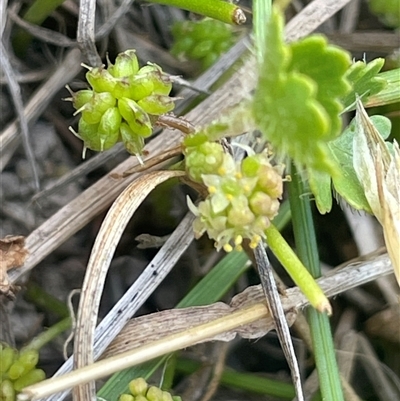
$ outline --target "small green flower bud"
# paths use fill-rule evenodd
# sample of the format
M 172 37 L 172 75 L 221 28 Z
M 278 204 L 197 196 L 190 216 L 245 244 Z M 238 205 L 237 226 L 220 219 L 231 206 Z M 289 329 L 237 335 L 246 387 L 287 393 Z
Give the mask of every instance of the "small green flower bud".
M 191 148 L 185 149 L 185 158 L 186 168 L 191 179 L 198 182 L 202 182 L 202 175 L 205 175 L 215 173 L 222 164 L 224 159 L 224 152 L 222 147 L 219 143 L 209 142 L 205 142 L 199 146 Z
M 232 198 L 241 194 L 242 191 L 241 182 L 236 179 L 232 177 L 227 177 L 226 179 L 222 181 L 221 185 L 221 189 L 225 195 Z
M 103 67 L 98 67 L 90 69 L 86 74 L 86 78 L 95 92 L 112 92 L 115 86 L 116 82 L 115 78 Z
M 119 398 L 118 401 L 135 401 L 135 397 L 131 396 L 133 395 L 126 394 L 122 394 Z
M 141 155 L 144 147 L 144 138 L 134 133 L 130 127 L 126 123 L 122 123 L 120 129 L 120 135 L 124 145 L 126 149 L 130 154 L 135 155 Z
M 270 196 L 265 193 L 258 191 L 253 194 L 250 199 L 249 202 L 251 209 L 255 214 L 262 215 L 267 215 L 267 216 L 271 213 L 271 209 L 274 203 Z
M 273 198 L 279 198 L 282 196 L 283 188 L 283 183 L 281 175 L 271 165 L 267 165 L 263 164 L 260 167 L 258 174 L 259 179 L 258 184 L 261 189 Z
M 148 390 L 146 394 L 146 397 L 148 401 L 162 401 L 162 390 L 157 387 L 153 386 L 151 386 Z
M 129 126 L 133 132 L 144 137 L 149 137 L 152 133 L 152 125 L 149 117 L 147 113 L 134 101 L 127 98 L 123 98 L 118 101 L 118 107 L 121 114 L 123 118 L 127 121 Z
M 154 93 L 160 95 L 169 95 L 172 89 L 172 81 L 170 77 L 166 74 L 163 73 L 159 74 L 159 79 L 153 81 L 154 87 Z
M 137 378 L 129 382 L 129 389 L 132 394 L 136 396 L 139 395 L 145 395 L 148 388 L 148 385 L 145 379 L 143 378 Z
M 152 94 L 154 90 L 154 85 L 153 80 L 146 75 L 147 74 L 142 74 L 138 73 L 138 74 L 129 79 L 130 87 L 130 98 L 137 101 L 146 97 Z
M 15 391 L 13 385 L 10 380 L 3 380 L 0 384 L 0 400 L 5 401 L 15 401 L 15 396 L 16 398 Z
M 23 350 L 20 352 L 18 360 L 25 366 L 26 371 L 28 371 L 32 369 L 37 365 L 39 358 L 39 354 L 37 350 L 29 349 L 25 350 Z
M 241 170 L 243 174 L 244 175 L 250 177 L 255 177 L 258 173 L 260 166 L 260 162 L 258 158 L 254 156 L 250 156 L 243 159 L 241 165 Z
M 15 381 L 13 385 L 15 390 L 20 392 L 23 388 L 28 386 L 39 382 L 45 379 L 46 378 L 45 373 L 42 369 L 33 369 Z
M 10 347 L 6 346 L 7 347 L 3 348 L 0 354 L 0 373 L 4 373 L 8 371 L 10 367 L 16 359 L 17 357 L 17 351 Z
M 164 114 L 173 110 L 175 106 L 174 102 L 172 98 L 166 95 L 160 95 L 154 94 L 156 95 L 151 95 L 144 98 L 138 101 L 139 106 L 143 108 L 147 113 L 154 115 L 159 115 Z
M 107 135 L 115 132 L 119 130 L 121 123 L 122 118 L 118 108 L 116 107 L 112 107 L 114 108 L 109 108 L 103 115 L 101 119 L 99 124 L 98 129 L 99 134 L 103 135 Z
M 73 107 L 77 110 L 81 108 L 87 103 L 90 101 L 93 96 L 94 92 L 91 90 L 81 90 L 77 92 L 72 94 Z
M 105 134 L 100 134 L 98 130 L 99 128 L 99 124 L 87 124 L 85 120 L 81 118 L 79 124 L 78 134 L 84 142 L 84 147 L 97 151 L 103 151 L 109 149 L 116 144 L 119 138 L 119 130 L 113 132 L 109 132 Z
M 10 367 L 8 371 L 8 376 L 11 380 L 15 380 L 22 376 L 26 371 L 24 364 L 19 360 L 16 360 Z
M 106 110 L 115 106 L 116 100 L 112 94 L 108 92 L 104 92 L 100 93 L 95 93 L 91 100 L 87 103 L 79 110 L 77 112 L 82 111 L 82 118 L 89 124 L 95 124 L 100 122 L 102 116 Z
M 128 77 L 124 77 L 116 80 L 116 84 L 112 92 L 113 96 L 117 98 L 118 99 L 125 97 L 130 98 L 132 89 L 131 85 L 131 81 Z
M 160 66 L 155 63 L 152 63 L 148 62 L 147 65 L 144 66 L 138 71 L 138 75 L 145 75 L 152 72 L 157 71 L 162 72 L 162 70 Z
M 135 74 L 139 71 L 139 65 L 135 50 L 128 50 L 124 52 L 117 55 L 114 65 L 109 65 L 108 70 L 113 77 L 118 78 L 124 77 L 128 77 Z
M 185 136 L 183 140 L 182 145 L 186 148 L 196 147 L 204 143 L 209 141 L 207 134 L 203 131 L 199 131 L 201 132 L 196 132 L 196 133 Z
M 166 391 L 162 391 L 162 396 L 161 401 L 173 401 L 173 399 L 170 393 Z
M 79 121 L 78 126 L 78 133 L 79 137 L 83 140 L 89 140 L 94 137 L 98 135 L 98 131 L 99 123 L 95 124 L 88 124 L 82 117 Z
M 164 73 L 161 67 L 156 64 L 152 63 L 147 63 L 149 64 L 139 69 L 138 76 L 145 78 L 153 83 L 154 87 L 152 92 L 153 94 L 168 95 L 172 88 L 172 82 L 171 78 L 168 74 Z
M 135 401 L 148 401 L 147 397 L 143 395 L 139 395 L 135 397 Z
M 241 206 L 243 207 L 237 206 L 233 206 L 229 212 L 228 213 L 228 223 L 233 226 L 236 226 L 240 227 L 251 224 L 254 221 L 255 217 L 254 215 L 248 206 Z

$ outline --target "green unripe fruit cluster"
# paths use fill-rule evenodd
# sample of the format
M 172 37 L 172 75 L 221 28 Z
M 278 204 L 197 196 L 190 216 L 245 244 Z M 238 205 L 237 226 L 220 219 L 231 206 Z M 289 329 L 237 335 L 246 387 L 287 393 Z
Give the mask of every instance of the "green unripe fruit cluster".
M 186 169 L 190 178 L 194 181 L 203 183 L 207 188 L 209 196 L 196 207 L 188 198 L 189 207 L 196 217 L 193 225 L 196 238 L 207 232 L 208 236 L 215 241 L 215 245 L 218 250 L 222 248 L 228 252 L 234 249 L 241 250 L 242 239 L 248 239 L 253 249 L 265 236 L 265 231 L 278 212 L 283 189 L 282 166 L 272 166 L 266 153 L 256 154 L 248 156 L 240 163 L 236 163 L 231 155 L 225 152 L 222 146 L 218 143 L 205 141 L 203 133 L 198 133 L 184 140 L 184 150 Z
M 219 21 L 211 19 L 205 19 L 198 21 L 180 21 L 174 24 L 172 28 L 172 32 L 175 42 L 170 52 L 175 56 L 183 60 L 195 60 L 200 62 L 202 69 L 206 69 L 213 65 L 220 55 L 227 51 L 234 43 L 235 39 L 231 26 Z
M 5 344 L 0 344 L 0 401 L 15 401 L 17 393 L 25 387 L 43 380 L 45 379 L 45 374 L 43 370 L 36 368 L 39 357 L 38 351 L 34 350 L 22 350 L 19 352 Z
M 131 394 L 123 394 L 119 397 L 118 401 L 181 401 L 180 397 L 172 396 L 169 392 L 161 390 L 161 389 L 155 386 L 149 386 L 146 381 L 142 378 L 138 378 L 133 380 L 129 384 L 129 390 Z
M 134 50 L 128 50 L 118 55 L 114 64 L 89 69 L 86 74 L 86 78 L 91 87 L 72 94 L 73 105 L 76 110 L 75 114 L 82 113 L 76 135 L 84 141 L 84 149 L 88 148 L 97 151 L 102 151 L 112 148 L 117 142 L 122 141 L 130 154 L 141 155 L 144 145 L 144 139 L 152 134 L 154 122 L 157 116 L 170 112 L 174 107 L 174 99 L 169 96 L 172 86 L 172 81 L 169 75 L 165 74 L 157 64 L 149 64 L 141 68 L 140 67 Z

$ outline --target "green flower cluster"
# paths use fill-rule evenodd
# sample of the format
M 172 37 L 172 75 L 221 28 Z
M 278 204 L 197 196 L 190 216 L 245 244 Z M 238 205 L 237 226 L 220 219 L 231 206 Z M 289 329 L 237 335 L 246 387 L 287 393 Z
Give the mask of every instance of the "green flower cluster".
M 132 380 L 129 384 L 129 389 L 132 394 L 123 394 L 119 397 L 119 401 L 181 401 L 181 397 L 173 396 L 168 392 L 164 391 L 157 387 L 153 386 L 149 386 L 146 381 L 142 378 Z
M 213 19 L 205 19 L 198 21 L 180 21 L 175 23 L 172 28 L 172 32 L 175 42 L 170 52 L 175 56 L 183 60 L 196 60 L 200 62 L 203 70 L 209 68 L 218 58 L 222 54 L 228 50 L 235 42 L 235 38 L 233 34 L 232 26 Z
M 38 351 L 34 350 L 23 350 L 19 352 L 16 350 L 5 344 L 0 344 L 0 401 L 15 401 L 17 393 L 27 386 L 36 383 L 45 379 L 45 374 L 43 370 L 35 368 L 39 359 Z
M 119 141 L 123 142 L 128 152 L 136 155 L 140 155 L 144 146 L 144 139 L 152 134 L 154 121 L 156 121 L 158 116 L 171 111 L 174 107 L 174 99 L 169 96 L 172 86 L 171 78 L 158 65 L 150 63 L 139 69 L 139 64 L 134 50 L 128 50 L 118 55 L 114 65 L 109 62 L 107 67 L 90 68 L 86 74 L 86 78 L 92 89 L 82 90 L 72 94 L 73 105 L 76 110 L 75 114 L 81 113 L 78 129 L 78 133 L 72 132 L 84 141 L 84 150 L 88 148 L 97 151 L 103 151 L 109 149 Z
M 265 235 L 265 231 L 269 226 L 271 221 L 277 214 L 283 189 L 282 166 L 272 166 L 266 153 L 249 155 L 239 163 L 234 161 L 233 157 L 225 151 L 220 143 L 208 142 L 204 133 L 189 135 L 183 142 L 186 167 L 189 177 L 194 181 L 202 183 L 207 187 L 208 197 L 196 207 L 188 197 L 188 206 L 196 217 L 193 225 L 196 238 L 207 232 L 208 236 L 215 241 L 215 245 L 218 250 L 222 248 L 228 252 L 234 249 L 241 250 L 243 239 L 249 239 L 251 248 L 255 248 Z

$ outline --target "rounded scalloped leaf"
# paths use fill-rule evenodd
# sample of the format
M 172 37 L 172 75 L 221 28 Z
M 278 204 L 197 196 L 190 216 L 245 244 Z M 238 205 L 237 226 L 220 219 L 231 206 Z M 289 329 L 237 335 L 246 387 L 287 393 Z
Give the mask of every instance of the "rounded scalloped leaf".
M 260 78 L 260 81 L 273 83 L 276 80 L 280 73 L 285 72 L 286 69 L 290 60 L 290 52 L 288 46 L 284 43 L 283 34 L 284 21 L 282 16 L 276 8 L 274 8 L 270 19 L 267 25 L 266 35 L 267 51 L 266 53 L 268 56 L 264 58 L 262 65 L 259 66 L 260 70 L 259 74 Z
M 297 165 L 311 165 L 318 169 L 325 170 L 330 170 L 331 166 L 327 157 L 326 145 L 323 140 L 330 128 L 330 123 L 327 113 L 314 96 L 316 90 L 315 85 L 311 80 L 301 74 L 291 73 L 286 79 L 282 79 L 267 91 L 257 91 L 253 108 L 256 120 L 267 140 L 271 142 L 276 152 L 280 155 L 289 155 Z
M 268 48 L 259 73 L 259 81 L 254 97 L 253 107 L 254 119 L 267 140 L 271 142 L 275 152 L 282 156 L 289 155 L 301 169 L 305 164 L 321 171 L 332 171 L 332 165 L 327 156 L 326 140 L 330 138 L 331 126 L 330 112 L 335 105 L 335 99 L 328 111 L 324 108 L 318 100 L 318 86 L 313 80 L 304 74 L 289 70 L 290 62 L 290 47 L 283 42 L 283 18 L 275 8 L 267 27 L 266 41 Z M 317 41 L 312 41 L 304 48 L 308 51 L 311 46 L 317 46 L 322 54 L 326 47 L 319 38 Z M 343 66 L 339 65 L 337 70 L 341 71 Z M 315 56 L 312 55 L 312 59 L 315 64 Z M 312 61 L 307 61 L 304 65 L 308 65 Z M 311 55 L 306 53 L 307 58 Z M 338 93 L 342 93 L 343 88 Z
M 317 91 L 316 98 L 326 110 L 331 121 L 330 137 L 332 138 L 338 135 L 341 129 L 341 120 L 339 113 L 344 109 L 339 100 L 349 92 L 351 88 L 345 77 L 346 72 L 351 64 L 351 60 L 349 54 L 345 51 L 335 46 L 329 45 L 325 37 L 318 35 L 314 35 L 289 45 L 292 51 L 292 58 L 289 69 L 305 74 L 317 83 Z

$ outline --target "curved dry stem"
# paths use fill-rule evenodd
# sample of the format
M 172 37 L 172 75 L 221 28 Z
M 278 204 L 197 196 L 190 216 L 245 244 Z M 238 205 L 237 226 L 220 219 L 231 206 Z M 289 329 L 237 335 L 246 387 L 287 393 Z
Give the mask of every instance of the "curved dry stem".
M 113 204 L 104 220 L 92 249 L 84 280 L 76 325 L 74 348 L 74 365 L 76 369 L 93 363 L 93 352 L 94 334 L 98 316 L 98 310 L 107 272 L 116 248 L 125 228 L 133 214 L 151 191 L 157 186 L 168 179 L 185 175 L 184 171 L 155 171 L 142 176 L 127 187 L 119 196 Z M 94 382 L 74 389 L 74 400 L 95 399 L 95 389 Z

